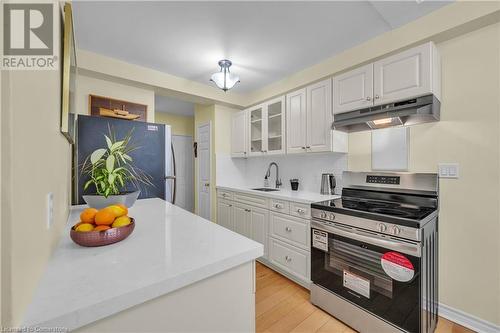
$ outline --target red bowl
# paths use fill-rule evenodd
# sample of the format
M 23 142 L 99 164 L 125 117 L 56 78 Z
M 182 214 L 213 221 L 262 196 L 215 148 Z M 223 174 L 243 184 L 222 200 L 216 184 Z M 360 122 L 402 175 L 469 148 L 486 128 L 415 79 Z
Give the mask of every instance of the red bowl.
M 70 231 L 70 237 L 76 244 L 87 247 L 92 247 L 103 246 L 115 243 L 123 240 L 129 236 L 133 231 L 135 227 L 135 222 L 134 218 L 131 218 L 131 222 L 129 225 L 121 227 L 113 228 L 101 231 L 95 231 L 81 232 L 75 231 L 75 226 L 72 227 Z

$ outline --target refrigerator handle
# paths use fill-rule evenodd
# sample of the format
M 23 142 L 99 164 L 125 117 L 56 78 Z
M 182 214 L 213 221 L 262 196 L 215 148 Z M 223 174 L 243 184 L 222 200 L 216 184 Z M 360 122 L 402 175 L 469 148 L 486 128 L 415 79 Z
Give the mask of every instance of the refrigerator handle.
M 173 189 L 172 204 L 175 204 L 176 198 L 176 182 L 177 184 L 176 175 L 176 165 L 175 154 L 173 144 L 171 141 L 172 163 L 173 161 Z

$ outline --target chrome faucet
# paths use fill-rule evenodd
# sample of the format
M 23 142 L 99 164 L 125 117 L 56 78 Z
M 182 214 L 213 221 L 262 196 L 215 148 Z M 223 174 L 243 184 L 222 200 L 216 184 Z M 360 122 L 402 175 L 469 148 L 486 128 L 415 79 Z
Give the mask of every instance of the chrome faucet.
M 267 171 L 265 175 L 265 180 L 268 180 L 271 174 L 271 167 L 274 165 L 276 168 L 276 188 L 278 188 L 283 185 L 282 184 L 281 180 L 279 177 L 279 168 L 276 162 L 271 162 L 268 167 Z

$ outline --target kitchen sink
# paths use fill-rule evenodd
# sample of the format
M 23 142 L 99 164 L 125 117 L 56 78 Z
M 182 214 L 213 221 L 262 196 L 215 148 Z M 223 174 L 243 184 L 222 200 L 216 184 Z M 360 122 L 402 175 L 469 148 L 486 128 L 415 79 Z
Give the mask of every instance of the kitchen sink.
M 279 189 L 267 188 L 254 188 L 251 190 L 254 190 L 266 192 L 270 192 L 279 191 Z

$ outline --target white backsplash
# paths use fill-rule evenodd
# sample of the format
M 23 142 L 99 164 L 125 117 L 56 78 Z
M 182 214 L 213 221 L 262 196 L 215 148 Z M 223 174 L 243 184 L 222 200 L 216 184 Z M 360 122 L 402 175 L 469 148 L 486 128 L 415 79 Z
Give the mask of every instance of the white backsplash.
M 216 159 L 216 177 L 218 186 L 256 187 L 264 185 L 264 176 L 270 162 L 276 162 L 279 166 L 280 177 L 285 189 L 291 189 L 290 183 L 290 179 L 295 178 L 299 178 L 299 190 L 314 192 L 320 192 L 321 178 L 321 173 L 333 173 L 337 181 L 336 193 L 339 195 L 342 187 L 342 172 L 347 169 L 347 154 L 333 153 L 324 154 L 318 153 L 316 154 L 275 156 L 255 157 L 245 159 L 237 158 L 232 158 L 228 155 L 217 154 Z M 275 180 L 275 168 L 273 167 L 271 171 L 270 186 L 274 188 Z

